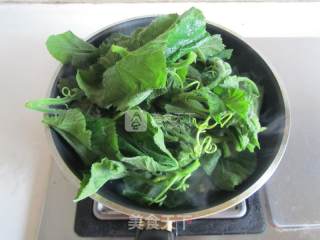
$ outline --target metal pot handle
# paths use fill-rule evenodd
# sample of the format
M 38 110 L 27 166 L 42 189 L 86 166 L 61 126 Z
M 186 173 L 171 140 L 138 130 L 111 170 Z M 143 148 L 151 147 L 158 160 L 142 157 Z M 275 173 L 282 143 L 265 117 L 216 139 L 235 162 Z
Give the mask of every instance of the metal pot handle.
M 175 235 L 172 231 L 172 223 L 171 221 L 161 222 L 157 222 L 157 224 L 153 224 L 150 220 L 146 220 L 140 219 L 139 226 L 140 229 L 138 229 L 136 235 L 135 240 L 173 240 L 175 239 Z
M 150 230 L 138 230 L 136 235 L 135 240 L 173 240 L 175 239 L 175 235 L 173 233 L 166 230 L 159 230 L 154 229 Z

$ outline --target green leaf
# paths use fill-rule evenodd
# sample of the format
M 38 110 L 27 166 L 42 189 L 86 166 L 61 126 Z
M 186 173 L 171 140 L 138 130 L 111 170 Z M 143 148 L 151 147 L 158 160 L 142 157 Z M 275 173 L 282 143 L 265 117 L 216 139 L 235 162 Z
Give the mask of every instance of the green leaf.
M 233 50 L 228 49 L 226 50 L 221 37 L 219 34 L 215 34 L 217 35 L 209 36 L 201 41 L 203 41 L 200 46 L 196 49 L 196 52 L 199 56 L 202 61 L 205 62 L 210 58 L 217 57 L 224 59 L 228 59 L 231 57 L 232 51 Z
M 90 196 L 94 194 L 108 181 L 123 178 L 127 174 L 125 166 L 120 162 L 110 160 L 106 158 L 104 158 L 99 162 L 92 164 L 90 172 L 90 178 L 86 174 L 83 180 L 81 186 L 74 201 L 77 202 Z
M 170 14 L 163 16 L 159 17 L 152 21 L 150 25 L 135 32 L 132 36 L 132 43 L 133 41 L 135 47 L 139 47 L 155 39 L 173 27 L 177 20 L 179 16 L 176 14 Z
M 203 116 L 211 115 L 213 116 L 221 112 L 225 111 L 225 105 L 218 95 L 217 95 L 208 88 L 206 87 L 201 87 L 201 88 L 188 92 L 184 92 L 173 97 L 172 100 L 171 105 L 182 108 L 185 112 L 194 113 Z M 175 109 L 167 105 L 166 110 L 171 112 L 179 109 Z
M 220 159 L 214 170 L 212 175 L 212 179 L 215 185 L 220 189 L 230 191 L 234 190 L 237 185 L 241 184 L 245 180 L 253 173 L 256 168 L 257 161 L 255 155 L 245 152 L 244 152 L 232 158 L 224 158 Z
M 75 138 L 82 144 L 89 149 L 91 149 L 91 138 L 92 132 L 86 128 L 86 121 L 85 117 L 80 110 L 76 109 L 71 109 L 69 110 L 63 111 L 60 113 L 56 115 L 44 115 L 43 122 L 44 123 L 49 126 L 60 130 L 69 134 Z
M 171 60 L 169 61 L 174 62 L 197 47 L 196 43 L 207 36 L 209 35 L 206 31 L 206 21 L 201 11 L 195 8 L 191 8 L 180 16 L 176 23 L 176 25 L 162 36 L 166 39 L 167 44 L 166 51 L 166 56 Z
M 192 173 L 198 169 L 200 165 L 199 161 L 194 161 L 185 168 L 180 170 L 177 174 L 169 174 L 164 176 L 160 176 L 153 179 L 145 174 L 143 175 L 131 174 L 123 180 L 125 184 L 124 187 L 123 194 L 129 198 L 141 203 L 151 205 L 153 204 L 162 205 L 166 198 L 169 191 L 172 190 L 176 191 L 181 189 L 182 186 L 187 186 L 185 183 Z
M 172 65 L 173 70 L 170 72 L 174 71 L 172 72 L 176 73 L 178 80 L 179 78 L 179 83 L 176 84 L 180 85 L 179 84 L 183 86 L 184 83 L 189 69 L 190 65 L 196 61 L 197 56 L 194 52 L 190 52 L 187 56 L 186 59 L 181 60 L 178 62 Z M 175 77 L 174 80 L 176 80 Z
M 178 164 L 177 160 L 173 157 L 171 152 L 166 147 L 164 139 L 164 135 L 161 129 L 157 124 L 152 115 L 146 112 L 142 112 L 142 114 L 145 114 L 147 123 L 146 125 L 147 127 L 146 131 L 137 132 L 133 132 L 119 131 L 119 133 L 124 140 L 129 144 L 140 150 L 143 154 L 141 155 L 148 155 L 161 165 L 166 166 L 167 171 L 174 170 L 178 168 Z
M 113 34 L 102 43 L 99 48 L 100 50 L 101 56 L 99 59 L 99 63 L 103 65 L 106 69 L 114 65 L 120 59 L 119 55 L 112 52 L 111 47 L 113 44 L 117 44 L 117 45 L 127 49 L 130 51 L 133 51 L 153 40 L 172 27 L 178 18 L 178 14 L 171 14 L 162 16 L 153 20 L 151 24 L 143 28 L 138 28 L 131 36 L 127 36 L 122 34 L 117 33 Z
M 46 42 L 47 48 L 51 55 L 62 63 L 65 64 L 70 63 L 76 67 L 84 67 L 90 65 L 97 58 L 98 54 L 98 49 L 89 43 L 86 42 L 79 38 L 70 31 L 61 34 L 55 35 L 51 35 Z
M 119 144 L 119 148 L 121 152 L 124 156 L 131 156 L 144 155 L 144 153 L 142 150 L 138 149 L 138 146 L 137 146 L 130 141 L 129 138 L 127 141 L 128 136 L 123 136 L 120 131 L 120 133 L 118 137 Z
M 120 55 L 122 57 L 126 57 L 124 56 L 128 55 L 128 50 L 126 48 L 113 44 L 111 47 L 111 51 L 114 53 L 116 53 Z
M 97 104 L 101 107 L 108 107 L 112 105 L 120 108 L 125 109 L 130 101 L 138 96 L 137 95 L 148 90 L 157 89 L 164 87 L 166 83 L 166 62 L 164 54 L 164 44 L 160 42 L 154 42 L 154 43 L 146 45 L 135 51 L 129 53 L 119 61 L 112 67 L 108 69 L 104 72 L 102 82 L 93 84 L 81 76 L 81 73 L 78 72 L 77 77 L 77 81 L 79 86 L 91 101 Z M 144 99 L 139 98 L 139 102 Z M 142 96 L 147 97 L 147 94 Z
M 243 119 L 239 119 L 236 123 L 232 124 L 234 125 L 236 142 L 236 150 L 238 151 L 242 151 L 246 149 L 247 149 L 251 152 L 254 152 L 255 148 L 260 148 L 260 146 L 258 138 L 258 134 L 266 129 L 262 127 L 261 127 L 258 116 L 257 115 L 253 115 L 249 118 L 245 120 Z
M 169 151 L 170 150 L 178 161 L 180 167 L 184 167 L 188 165 L 193 161 L 198 160 L 194 153 L 194 146 L 196 143 L 195 134 L 196 136 L 196 129 L 193 123 L 191 116 L 187 115 L 160 114 L 153 114 L 154 118 L 157 123 L 161 128 L 164 134 L 165 141 L 175 145 L 169 147 Z
M 149 204 L 151 203 L 145 199 L 148 195 L 148 193 L 152 187 L 155 188 L 159 188 L 158 184 L 152 184 L 152 179 L 151 181 L 150 176 L 146 176 L 146 173 L 142 174 L 135 174 L 131 172 L 128 176 L 124 178 L 124 187 L 122 193 L 126 197 L 135 201 L 142 204 Z
M 144 103 L 143 104 L 143 108 L 146 110 L 150 110 L 150 109 L 154 104 L 155 100 L 159 98 L 159 97 L 164 95 L 166 94 L 168 89 L 166 88 L 162 88 L 160 89 L 156 89 L 152 91 L 150 95 L 146 98 Z
M 53 128 L 59 135 L 63 137 L 68 144 L 72 147 L 79 156 L 85 165 L 90 165 L 97 158 L 97 154 L 92 151 L 92 142 L 91 140 L 92 134 L 91 130 L 87 129 L 87 126 L 85 117 L 79 109 L 72 109 L 68 110 L 62 110 L 57 114 L 53 115 L 46 114 L 43 119 L 43 123 Z
M 233 75 L 234 76 L 229 76 L 224 79 L 224 80 L 219 86 L 223 88 L 239 88 L 246 92 L 249 96 L 259 97 L 260 95 L 259 90 L 256 84 L 250 79 L 246 77 L 244 77 Z
M 158 149 L 173 159 L 172 155 L 168 149 L 166 148 L 164 140 L 164 135 L 161 129 L 156 122 L 152 116 L 152 115 L 146 112 L 142 113 L 145 114 L 147 118 L 147 131 L 143 132 L 138 132 L 132 133 L 132 136 L 137 140 L 148 141 L 149 143 L 150 144 L 154 145 L 152 149 Z M 149 140 L 150 140 L 152 141 L 150 143 Z
M 92 87 L 98 86 L 102 79 L 102 75 L 105 69 L 104 68 L 101 64 L 97 63 L 94 64 L 89 66 L 88 68 L 84 69 L 78 69 L 77 74 L 82 79 L 89 85 Z M 78 76 L 76 76 L 76 81 L 78 81 Z
M 210 81 L 208 85 L 208 88 L 212 89 L 220 84 L 221 80 L 222 81 L 232 73 L 231 65 L 221 59 L 216 57 L 215 56 L 212 60 L 212 64 L 211 65 L 212 69 L 210 72 L 210 77 L 211 77 Z
M 236 114 L 233 118 L 233 122 L 232 120 L 229 125 L 234 127 L 234 141 L 235 147 L 238 152 L 243 151 L 247 149 L 252 153 L 256 147 L 261 148 L 258 139 L 258 134 L 265 129 L 261 127 L 258 116 L 259 112 L 258 112 L 261 99 L 259 90 L 255 83 L 247 77 L 233 76 L 228 76 L 213 90 L 218 93 L 219 93 L 225 102 L 227 107 Z
M 165 165 L 163 165 L 159 163 L 152 158 L 148 156 L 138 156 L 134 157 L 125 157 L 121 158 L 121 161 L 127 163 L 131 165 L 136 169 L 147 171 L 153 173 L 159 172 L 163 172 L 172 171 L 172 168 Z
M 111 159 L 119 159 L 121 158 L 121 154 L 119 150 L 118 140 L 118 136 L 116 130 L 115 121 L 111 119 L 107 118 L 94 118 L 87 121 L 88 129 L 90 129 L 92 133 L 92 150 L 101 157 L 106 156 Z
M 94 162 L 97 157 L 98 156 L 94 153 L 87 147 L 82 144 L 79 139 L 75 138 L 74 136 L 69 133 L 53 127 L 53 128 L 59 135 L 63 137 L 63 138 L 74 150 L 78 155 L 82 161 L 85 165 L 85 166 L 89 166 Z
M 148 128 L 147 132 L 151 133 L 152 135 L 153 140 L 156 146 L 158 146 L 160 150 L 168 155 L 168 156 L 173 158 L 171 154 L 167 148 L 166 148 L 164 140 L 164 135 L 160 127 L 159 127 L 154 119 L 151 114 L 146 113 L 147 115 L 147 120 Z
M 231 49 L 224 49 L 224 50 L 220 52 L 216 55 L 213 58 L 217 57 L 223 59 L 227 60 L 231 59 L 233 52 L 233 50 Z M 209 57 L 208 61 L 212 61 L 212 58 L 210 58 Z
M 25 105 L 25 107 L 34 110 L 46 113 L 54 113 L 58 114 L 64 112 L 64 110 L 58 107 L 65 106 L 74 101 L 78 100 L 83 96 L 82 92 L 78 89 L 73 89 L 68 96 L 63 97 L 51 98 L 45 98 L 32 101 L 28 101 Z
M 187 77 L 193 80 L 196 80 L 201 81 L 201 74 L 199 70 L 193 66 L 191 66 L 193 65 L 189 66 L 188 70 Z
M 116 44 L 122 47 L 129 48 L 131 51 L 132 49 L 128 46 L 130 45 L 131 37 L 120 33 L 113 33 L 100 44 L 99 49 L 100 56 L 108 58 L 110 57 L 110 54 L 116 56 L 116 54 L 112 54 L 111 47 L 114 44 Z
M 210 115 L 212 115 L 213 116 L 222 112 L 225 110 L 225 105 L 223 101 L 219 98 L 219 96 L 212 92 L 209 88 L 204 87 L 198 90 L 195 90 L 195 94 L 197 94 L 201 99 L 208 107 Z
M 132 108 L 138 105 L 144 101 L 152 94 L 153 90 L 148 90 L 138 93 L 127 100 L 129 101 L 121 101 L 118 105 L 118 110 L 123 111 L 124 111 L 128 109 Z
M 180 102 L 176 101 L 172 104 L 165 104 L 164 109 L 167 112 L 165 113 L 184 114 L 191 114 L 195 113 L 202 117 L 202 116 L 205 117 L 205 114 L 206 110 L 199 102 L 190 100 L 186 100 L 185 102 Z
M 119 147 L 120 147 L 121 152 L 126 155 L 132 156 L 143 155 L 147 155 L 151 157 L 157 162 L 162 165 L 166 167 L 167 171 L 170 171 L 177 170 L 179 166 L 177 162 L 174 158 L 168 156 L 160 151 L 159 150 L 152 142 L 146 140 L 147 138 L 144 140 L 139 139 L 139 140 L 133 138 L 132 135 L 125 134 L 122 132 L 119 139 L 121 143 Z
M 218 162 L 221 157 L 221 152 L 218 148 L 218 150 L 211 154 L 205 154 L 201 159 L 201 165 L 204 170 L 205 171 L 207 175 L 211 176 L 212 173 L 216 166 Z
M 231 110 L 236 113 L 243 118 L 247 118 L 248 116 L 250 105 L 250 101 L 247 97 L 246 93 L 243 90 L 239 89 L 228 89 L 224 95 L 223 94 L 222 98 L 226 106 Z

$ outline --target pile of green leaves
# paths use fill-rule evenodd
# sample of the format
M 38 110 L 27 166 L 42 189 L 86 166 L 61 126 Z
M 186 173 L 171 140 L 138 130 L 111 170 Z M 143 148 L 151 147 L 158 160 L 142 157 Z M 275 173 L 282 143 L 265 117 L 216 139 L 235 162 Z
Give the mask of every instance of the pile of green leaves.
M 132 35 L 115 34 L 103 41 L 98 47 L 82 40 L 69 31 L 61 34 L 50 36 L 47 41 L 47 47 L 51 55 L 62 63 L 72 65 L 75 70 L 75 75 L 59 81 L 60 97 L 31 101 L 26 104 L 28 108 L 45 112 L 43 123 L 52 128 L 65 139 L 77 153 L 87 170 L 83 172 L 83 179 L 75 201 L 81 200 L 94 194 L 108 181 L 119 179 L 123 182 L 123 195 L 144 205 L 163 205 L 169 195 L 181 191 L 188 191 L 188 180 L 193 173 L 201 169 L 207 174 L 217 189 L 231 191 L 255 171 L 256 161 L 254 152 L 259 146 L 258 135 L 263 129 L 260 125 L 258 116 L 261 99 L 259 90 L 255 83 L 248 78 L 232 74 L 232 68 L 226 60 L 231 58 L 232 50 L 226 49 L 220 35 L 210 35 L 206 30 L 206 21 L 200 10 L 193 8 L 181 15 L 171 14 L 157 18 L 149 26 L 137 29 Z M 126 131 L 124 124 L 125 114 L 129 111 L 136 111 L 145 117 L 146 130 L 139 132 Z

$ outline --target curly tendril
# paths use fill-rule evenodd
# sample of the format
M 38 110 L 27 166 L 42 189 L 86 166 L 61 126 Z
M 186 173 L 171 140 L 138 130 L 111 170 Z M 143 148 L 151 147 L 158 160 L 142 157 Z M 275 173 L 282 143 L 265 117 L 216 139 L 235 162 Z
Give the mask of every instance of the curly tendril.
M 203 139 L 201 141 L 201 134 L 205 133 L 207 131 L 205 130 L 213 129 L 219 123 L 215 123 L 211 125 L 210 126 L 209 122 L 211 119 L 210 115 L 205 121 L 199 124 L 195 118 L 192 119 L 192 121 L 193 125 L 197 128 L 196 139 L 196 143 L 194 147 L 194 152 L 197 157 L 200 157 L 203 152 L 208 153 L 212 153 L 216 151 L 217 149 L 217 147 L 213 140 L 211 136 L 207 136 Z
M 71 95 L 71 90 L 67 87 L 63 87 L 61 90 L 62 95 L 65 97 L 71 97 L 72 93 Z
M 194 80 L 194 81 L 190 83 L 184 87 L 185 90 L 190 88 L 194 86 L 195 85 L 196 85 L 195 89 L 199 89 L 200 85 L 201 85 L 199 81 L 198 80 Z
M 203 140 L 201 144 L 202 148 L 202 150 L 206 153 L 211 154 L 209 153 L 213 153 L 217 150 L 217 146 L 214 142 L 213 144 L 213 140 L 211 136 L 206 136 Z
M 231 120 L 234 114 L 230 112 L 226 112 L 224 113 L 223 113 L 221 118 L 220 121 L 220 126 L 223 127 Z
M 30 109 L 35 110 L 46 113 L 59 113 L 65 110 L 49 107 L 52 106 L 57 106 L 61 105 L 63 106 L 67 106 L 67 103 L 71 102 L 80 98 L 84 95 L 83 94 L 80 89 L 74 89 L 70 90 L 69 88 L 65 87 L 62 90 L 62 95 L 65 97 L 47 98 L 42 99 L 26 102 L 25 106 Z

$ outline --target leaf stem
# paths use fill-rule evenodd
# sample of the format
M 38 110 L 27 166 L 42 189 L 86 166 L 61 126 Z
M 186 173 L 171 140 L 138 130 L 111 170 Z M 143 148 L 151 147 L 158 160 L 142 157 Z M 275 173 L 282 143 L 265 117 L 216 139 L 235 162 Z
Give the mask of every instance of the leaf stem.
M 184 85 L 182 80 L 178 74 L 176 73 L 175 69 L 173 70 L 168 69 L 168 73 L 179 83 L 181 88 L 183 88 Z
M 184 88 L 185 90 L 195 85 L 196 85 L 196 89 L 199 89 L 200 85 L 200 82 L 196 80 L 190 83 L 186 86 Z
M 83 96 L 82 92 L 77 90 L 72 96 L 69 92 L 69 94 L 71 95 L 60 98 L 61 97 L 53 98 L 46 98 L 37 100 L 29 101 L 25 104 L 25 107 L 30 109 L 46 113 L 59 113 L 64 110 L 52 108 L 48 107 L 50 106 L 59 105 L 63 105 L 67 103 L 71 102 Z
M 173 176 L 170 180 L 169 178 L 169 181 L 166 187 L 159 193 L 157 197 L 154 198 L 155 203 L 156 202 L 160 201 L 158 200 L 162 198 L 161 197 L 169 191 L 169 190 L 180 177 L 179 175 L 177 175 Z
M 196 61 L 197 55 L 196 53 L 192 52 L 190 52 L 185 60 L 183 60 L 177 63 L 173 64 L 173 67 L 176 69 L 180 69 L 185 67 L 191 64 Z

